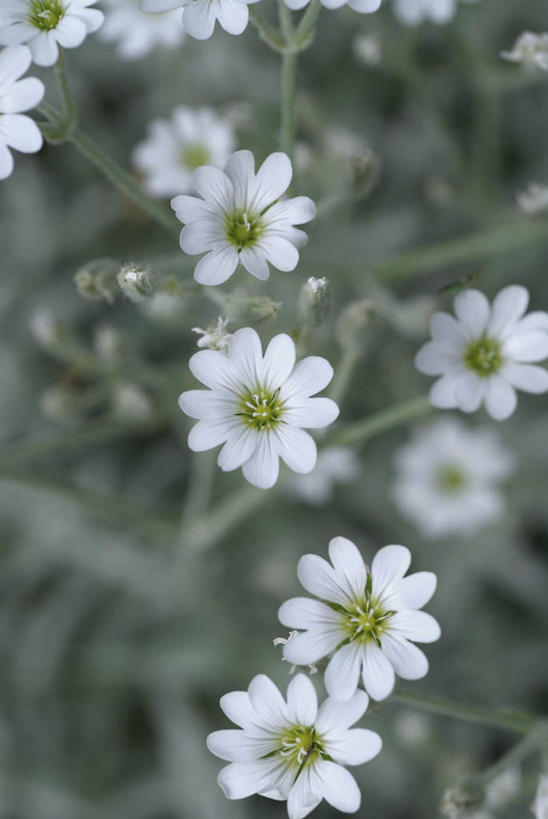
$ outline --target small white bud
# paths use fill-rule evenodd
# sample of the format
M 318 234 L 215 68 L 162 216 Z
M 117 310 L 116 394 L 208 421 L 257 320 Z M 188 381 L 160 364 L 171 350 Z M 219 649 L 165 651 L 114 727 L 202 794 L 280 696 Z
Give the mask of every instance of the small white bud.
M 318 278 L 314 277 L 309 277 L 303 286 L 300 293 L 298 305 L 298 311 L 302 322 L 307 326 L 312 327 L 322 325 L 325 321 L 329 312 L 331 297 L 329 280 L 325 277 Z
M 511 62 L 523 64 L 528 70 L 537 69 L 548 71 L 548 33 L 544 33 L 538 34 L 533 32 L 525 31 L 518 37 L 511 50 L 501 52 L 501 57 L 506 60 Z
M 517 202 L 519 207 L 524 213 L 531 214 L 542 212 L 548 209 L 548 186 L 542 184 L 531 182 L 525 189 L 517 194 Z
M 94 339 L 94 346 L 97 353 L 103 360 L 108 361 L 119 358 L 125 347 L 122 337 L 118 330 L 112 326 L 107 324 L 101 324 L 96 328 Z
M 226 352 L 228 348 L 228 343 L 232 334 L 227 332 L 226 328 L 231 319 L 218 317 L 216 324 L 210 326 L 206 329 L 195 327 L 191 328 L 191 331 L 202 336 L 197 342 L 198 348 L 204 348 Z
M 74 280 L 77 290 L 82 297 L 92 300 L 96 300 L 105 299 L 110 305 L 114 302 L 116 287 L 116 272 L 118 268 L 117 261 L 106 258 L 91 261 L 79 269 L 74 276 Z
M 358 301 L 350 303 L 341 313 L 338 318 L 335 330 L 336 337 L 341 347 L 358 352 L 362 351 L 366 342 L 367 332 L 373 310 L 373 305 L 371 301 L 367 299 L 363 299 Z
M 121 384 L 116 386 L 112 399 L 113 415 L 121 420 L 132 422 L 146 422 L 151 416 L 153 408 L 150 399 L 139 386 L 131 384 Z
M 129 299 L 136 303 L 141 303 L 151 298 L 154 293 L 154 289 L 152 273 L 149 268 L 132 263 L 128 263 L 122 267 L 117 276 L 117 280 L 121 290 Z
M 370 35 L 361 35 L 354 38 L 353 43 L 353 51 L 357 60 L 364 65 L 370 67 L 376 67 L 381 63 L 382 57 L 382 49 L 379 41 Z

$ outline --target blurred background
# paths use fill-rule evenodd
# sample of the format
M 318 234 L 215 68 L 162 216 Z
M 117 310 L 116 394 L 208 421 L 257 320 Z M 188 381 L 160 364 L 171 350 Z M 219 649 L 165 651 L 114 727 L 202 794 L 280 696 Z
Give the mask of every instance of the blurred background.
M 500 56 L 523 30 L 548 30 L 548 7 L 539 0 L 485 0 L 463 4 L 450 25 L 404 26 L 387 0 L 377 15 L 322 11 L 315 43 L 299 60 L 295 192 L 312 196 L 321 207 L 295 273 L 274 273 L 265 286 L 240 270 L 225 286 L 204 291 L 191 282 L 195 259 L 183 256 L 175 240 L 108 184 L 72 145 L 48 146 L 36 157 L 17 155 L 15 174 L 0 187 L 2 218 L 0 449 L 0 816 L 9 819 L 218 819 L 285 816 L 285 806 L 259 797 L 231 804 L 214 781 L 221 764 L 204 747 L 207 732 L 229 726 L 217 703 L 226 691 L 244 688 L 260 670 L 285 688 L 289 670 L 271 641 L 284 633 L 275 616 L 281 602 L 300 593 L 295 570 L 301 553 L 326 553 L 328 540 L 339 533 L 357 542 L 367 560 L 385 543 L 404 543 L 413 551 L 413 569 L 436 571 L 440 587 L 428 609 L 442 624 L 443 639 L 427 648 L 431 673 L 411 689 L 463 701 L 547 713 L 548 449 L 547 397 L 522 395 L 512 419 L 497 425 L 481 412 L 462 423 L 493 428 L 502 447 L 511 453 L 516 467 L 503 483 L 501 515 L 475 531 L 430 538 L 393 502 L 397 452 L 428 419 L 387 431 L 354 448 L 352 469 L 320 500 L 303 496 L 287 476 L 267 494 L 246 485 L 240 473 L 222 474 L 211 452 L 193 456 L 186 444 L 189 422 L 177 408 L 177 394 L 195 385 L 186 365 L 199 337 L 189 328 L 214 324 L 219 314 L 233 317 L 228 329 L 254 325 L 266 342 L 278 331 L 293 332 L 302 352 L 326 356 L 336 368 L 350 331 L 358 360 L 341 402 L 343 421 L 359 420 L 398 402 L 425 394 L 431 382 L 412 365 L 434 309 L 450 309 L 455 282 L 471 281 L 491 298 L 502 285 L 518 283 L 530 288 L 532 309 L 548 309 L 546 215 L 520 212 L 515 197 L 529 182 L 548 183 L 548 74 L 505 63 Z M 262 159 L 277 147 L 279 122 L 279 61 L 250 28 L 238 39 L 218 30 L 209 42 L 191 41 L 128 62 L 97 34 L 68 56 L 69 82 L 78 102 L 81 127 L 127 168 L 152 119 L 169 117 L 176 105 L 209 106 L 232 123 L 238 144 Z M 495 761 L 513 742 L 508 732 L 460 723 L 388 701 L 365 718 L 385 741 L 380 757 L 354 772 L 365 795 L 359 816 L 436 817 L 444 790 Z M 130 260 L 151 265 L 155 294 L 135 304 L 113 283 L 105 298 L 85 299 L 74 284 L 75 273 L 91 261 L 108 258 L 109 271 Z M 529 816 L 539 767 L 530 765 L 506 797 L 492 796 L 481 817 Z M 297 294 L 309 275 L 331 280 L 331 310 L 322 326 L 303 329 Z M 33 67 L 32 74 L 42 77 L 56 100 L 52 75 Z M 315 813 L 319 819 L 336 815 L 325 803 Z

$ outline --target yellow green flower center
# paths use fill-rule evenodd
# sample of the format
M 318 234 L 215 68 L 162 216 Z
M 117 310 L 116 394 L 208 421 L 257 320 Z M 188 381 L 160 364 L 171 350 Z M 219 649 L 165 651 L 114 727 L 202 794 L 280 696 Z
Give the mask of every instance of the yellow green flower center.
M 64 16 L 66 10 L 62 0 L 32 0 L 30 7 L 29 22 L 41 31 L 49 31 L 57 27 L 57 26 Z
M 279 396 L 279 389 L 273 392 L 264 388 L 259 387 L 254 391 L 248 390 L 242 395 L 239 406 L 239 410 L 236 414 L 241 417 L 245 423 L 259 431 L 267 431 L 274 428 L 279 422 L 283 414 L 283 409 L 284 405 Z
M 503 363 L 503 357 L 500 343 L 497 339 L 483 337 L 469 343 L 464 354 L 464 362 L 467 367 L 472 370 L 478 375 L 482 377 L 489 377 L 498 371 L 501 367 Z
M 439 488 L 448 493 L 457 493 L 463 489 L 467 483 L 466 476 L 462 469 L 458 465 L 448 464 L 441 467 L 438 471 L 436 478 L 436 482 Z
M 210 160 L 210 154 L 206 147 L 199 144 L 191 144 L 182 148 L 181 157 L 182 164 L 187 168 L 194 170 L 203 165 L 207 165 Z
M 238 212 L 228 215 L 226 218 L 225 227 L 226 237 L 228 241 L 240 251 L 244 248 L 253 246 L 263 233 L 264 227 L 262 220 L 258 217 L 247 212 Z
M 297 776 L 306 765 L 310 765 L 320 758 L 329 759 L 326 753 L 323 741 L 314 726 L 293 725 L 282 733 L 280 740 L 279 754 L 288 766 L 297 769 Z
M 364 596 L 350 604 L 345 608 L 332 604 L 333 608 L 339 609 L 342 615 L 344 627 L 348 634 L 347 642 L 353 642 L 357 641 L 364 643 L 375 642 L 380 648 L 382 637 L 387 630 L 389 621 L 395 612 L 387 610 L 383 605 L 382 601 L 372 596 L 372 579 L 370 573 L 368 575 Z

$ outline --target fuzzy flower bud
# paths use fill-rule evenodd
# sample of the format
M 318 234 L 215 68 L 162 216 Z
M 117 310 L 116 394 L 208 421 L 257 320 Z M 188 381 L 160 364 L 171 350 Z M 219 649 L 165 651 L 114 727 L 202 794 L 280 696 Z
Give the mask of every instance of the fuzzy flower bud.
M 146 422 L 151 416 L 153 407 L 150 399 L 143 390 L 139 386 L 132 384 L 117 384 L 112 399 L 113 415 L 120 420 L 131 422 Z
M 516 63 L 520 63 L 530 70 L 537 69 L 548 71 L 548 33 L 539 34 L 526 31 L 519 36 L 510 51 L 503 51 L 501 54 L 502 58 L 508 61 Z
M 121 290 L 130 300 L 136 303 L 141 303 L 151 298 L 154 293 L 154 286 L 152 273 L 150 269 L 145 266 L 136 264 L 131 262 L 124 265 L 119 272 L 117 276 L 117 280 Z
M 77 291 L 84 298 L 91 300 L 98 300 L 105 299 L 110 305 L 114 302 L 116 287 L 116 273 L 118 266 L 115 260 L 105 258 L 91 261 L 79 269 L 74 276 L 74 280 Z
M 367 299 L 363 299 L 358 301 L 350 303 L 341 313 L 337 321 L 335 332 L 338 342 L 342 348 L 353 351 L 358 353 L 362 351 L 365 343 L 367 330 L 373 310 L 373 306 L 371 301 Z
M 474 784 L 468 785 L 461 785 L 451 789 L 447 789 L 443 795 L 440 807 L 440 813 L 449 819 L 460 819 L 466 817 L 471 812 L 483 804 L 484 796 L 484 791 L 482 787 Z
M 97 327 L 94 337 L 94 346 L 98 355 L 106 362 L 117 359 L 125 352 L 125 344 L 121 335 L 117 329 L 108 324 L 102 324 Z
M 325 277 L 319 278 L 309 277 L 307 281 L 303 286 L 300 293 L 298 305 L 298 310 L 301 320 L 305 325 L 310 327 L 322 325 L 325 321 L 329 312 L 330 302 L 330 281 Z
M 517 203 L 522 212 L 529 214 L 534 214 L 548 210 L 548 186 L 541 184 L 532 182 L 522 191 L 517 194 Z
M 231 319 L 227 318 L 218 317 L 216 324 L 208 326 L 205 330 L 198 327 L 191 328 L 193 332 L 202 336 L 197 342 L 198 348 L 205 348 L 225 352 L 228 348 L 228 342 L 232 334 L 227 332 L 226 328 Z

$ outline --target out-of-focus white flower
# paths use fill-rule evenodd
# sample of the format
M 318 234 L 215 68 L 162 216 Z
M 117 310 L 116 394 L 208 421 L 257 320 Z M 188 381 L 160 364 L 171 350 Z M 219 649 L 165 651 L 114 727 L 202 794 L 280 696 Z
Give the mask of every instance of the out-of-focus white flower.
M 228 348 L 228 343 L 232 334 L 227 331 L 227 326 L 231 320 L 230 318 L 223 318 L 219 316 L 216 324 L 205 329 L 197 327 L 191 328 L 192 332 L 202 335 L 197 342 L 198 348 L 204 348 L 226 352 Z
M 3 50 L 0 54 L 0 180 L 10 176 L 13 170 L 14 162 L 10 148 L 26 153 L 35 153 L 42 147 L 43 141 L 41 133 L 34 120 L 22 113 L 27 111 L 39 104 L 45 93 L 44 84 L 39 80 L 32 77 L 21 79 L 31 64 L 31 52 L 26 46 L 16 46 Z
M 382 0 L 321 0 L 322 6 L 328 9 L 337 9 L 347 4 L 353 10 L 360 13 L 369 13 L 376 12 L 381 6 Z M 291 10 L 299 10 L 305 7 L 311 0 L 283 0 Z
M 322 325 L 325 321 L 329 313 L 331 298 L 331 286 L 329 280 L 325 277 L 309 277 L 301 289 L 298 302 L 298 309 L 299 317 L 306 327 L 313 327 Z
M 486 786 L 486 803 L 489 808 L 496 810 L 503 808 L 520 794 L 522 780 L 520 767 L 509 767 Z
M 367 66 L 372 67 L 378 66 L 382 60 L 382 49 L 379 41 L 374 37 L 370 35 L 357 35 L 353 41 L 353 51 L 355 56 L 358 61 Z
M 311 505 L 320 505 L 326 503 L 331 497 L 335 484 L 342 483 L 349 483 L 357 478 L 360 468 L 360 463 L 357 455 L 351 448 L 334 446 L 322 450 L 319 454 L 315 469 L 307 475 L 292 476 L 287 485 L 288 491 Z
M 254 157 L 250 151 L 242 150 L 231 155 L 223 171 L 207 166 L 196 168 L 193 177 L 194 186 L 201 198 L 185 195 L 175 197 L 171 204 L 179 220 L 185 224 L 180 237 L 180 244 L 183 251 L 191 255 L 206 254 L 196 265 L 194 277 L 201 285 L 220 285 L 233 274 L 240 262 L 253 276 L 264 281 L 270 277 L 269 263 L 281 271 L 293 271 L 299 260 L 298 248 L 306 243 L 307 235 L 293 226 L 313 220 L 316 207 L 310 198 L 303 196 L 287 199 L 282 198 L 292 180 L 292 165 L 285 153 L 273 153 L 264 162 L 256 174 Z
M 49 348 L 58 341 L 60 332 L 59 323 L 55 320 L 50 311 L 42 307 L 32 315 L 29 322 L 29 329 L 36 342 L 45 348 Z
M 539 780 L 535 800 L 533 806 L 533 812 L 535 816 L 535 819 L 548 819 L 548 774 L 544 774 L 539 777 Z
M 526 31 L 519 35 L 511 50 L 501 52 L 501 57 L 511 62 L 523 64 L 527 69 L 535 69 L 548 70 L 548 33 L 542 33 L 540 34 Z
M 419 350 L 415 360 L 417 368 L 427 375 L 440 376 L 431 389 L 430 399 L 433 406 L 444 409 L 458 409 L 468 413 L 476 411 L 483 402 L 489 415 L 496 420 L 504 420 L 514 412 L 517 404 L 516 388 L 531 393 L 543 393 L 548 391 L 548 370 L 533 364 L 548 358 L 548 312 L 539 311 L 524 315 L 529 302 L 529 294 L 526 288 L 514 284 L 501 290 L 491 305 L 483 293 L 472 289 L 459 293 L 454 300 L 455 318 L 444 312 L 435 313 L 431 320 L 430 328 L 432 339 Z
M 289 683 L 286 701 L 273 682 L 266 675 L 258 675 L 251 682 L 247 690 L 228 693 L 219 700 L 222 710 L 240 729 L 216 731 L 207 737 L 207 746 L 213 754 L 230 763 L 220 773 L 217 781 L 228 799 L 241 799 L 256 794 L 280 801 L 287 801 L 288 819 L 304 819 L 325 799 L 332 807 L 345 813 L 353 813 L 359 810 L 362 799 L 357 783 L 345 766 L 365 764 L 381 751 L 382 743 L 379 735 L 370 730 L 351 728 L 365 713 L 368 703 L 367 694 L 358 690 L 347 703 L 341 704 L 327 698 L 318 709 L 316 691 L 308 677 L 300 673 Z
M 150 122 L 148 138 L 136 147 L 133 156 L 134 165 L 144 176 L 144 187 L 152 196 L 165 197 L 190 191 L 193 186 L 193 173 L 199 166 L 206 165 L 222 168 L 235 147 L 235 136 L 233 126 L 229 120 L 218 116 L 212 109 L 206 108 L 197 109 L 181 106 L 174 110 L 170 119 L 158 119 Z
M 392 491 L 396 503 L 403 513 L 415 522 L 421 531 L 428 536 L 437 537 L 455 533 L 470 533 L 502 516 L 504 500 L 496 484 L 509 475 L 513 464 L 512 458 L 501 445 L 495 433 L 489 429 L 472 430 L 456 419 L 442 419 L 418 431 L 411 442 L 396 454 L 397 475 Z
M 185 35 L 181 22 L 181 10 L 175 10 L 153 15 L 145 14 L 141 9 L 139 0 L 102 0 L 105 10 L 105 20 L 99 37 L 105 41 L 117 43 L 117 51 L 123 59 L 130 60 L 138 59 L 148 54 L 156 47 L 173 48 L 181 44 Z
M 183 13 L 182 19 L 184 29 L 194 38 L 200 40 L 208 39 L 212 36 L 217 21 L 224 30 L 230 34 L 237 35 L 241 34 L 247 26 L 249 18 L 248 4 L 256 2 L 258 0 L 142 0 L 142 7 L 143 11 L 155 13 L 176 9 L 182 9 Z
M 98 0 L 2 0 L 0 7 L 0 44 L 8 46 L 26 44 L 30 49 L 33 61 L 40 66 L 51 66 L 58 60 L 60 46 L 68 49 L 77 47 L 82 44 L 87 35 L 98 30 L 104 19 L 103 12 L 90 8 Z
M 140 386 L 132 384 L 118 384 L 115 389 L 112 398 L 113 413 L 115 417 L 125 421 L 134 422 L 146 422 L 151 416 L 153 408 L 150 399 Z
M 517 198 L 518 205 L 523 212 L 530 214 L 538 213 L 548 209 L 548 185 L 531 182 L 526 189 L 518 193 Z
M 429 724 L 425 715 L 415 711 L 406 710 L 398 713 L 393 717 L 392 724 L 395 732 L 399 740 L 403 744 L 411 748 L 417 748 L 426 743 L 430 734 Z
M 320 599 L 295 598 L 283 603 L 278 614 L 281 624 L 303 631 L 288 642 L 283 649 L 284 659 L 297 665 L 313 664 L 333 653 L 326 669 L 324 682 L 329 695 L 343 702 L 354 696 L 361 676 L 365 690 L 376 700 L 385 699 L 393 690 L 396 674 L 404 679 L 415 680 L 424 677 L 428 671 L 428 662 L 424 654 L 413 642 L 432 642 L 440 638 L 440 628 L 433 616 L 419 610 L 431 599 L 436 587 L 436 576 L 429 572 L 420 572 L 405 578 L 411 559 L 409 549 L 392 544 L 377 551 L 369 570 L 355 544 L 343 537 L 335 537 L 329 544 L 330 563 L 317 555 L 309 554 L 301 557 L 298 566 L 298 576 L 302 586 Z
M 459 0 L 393 0 L 394 11 L 397 17 L 406 24 L 411 25 L 416 25 L 425 20 L 429 20 L 435 23 L 442 24 L 447 23 L 456 15 Z M 463 2 L 474 2 L 474 0 L 463 0 Z
M 308 473 L 315 467 L 317 455 L 315 442 L 305 429 L 325 427 L 334 421 L 339 411 L 336 403 L 327 398 L 311 398 L 314 394 L 324 389 L 331 380 L 334 371 L 324 358 L 309 356 L 295 364 L 296 354 L 294 343 L 287 334 L 276 335 L 270 342 L 263 356 L 259 335 L 252 328 L 242 328 L 230 337 L 226 354 L 215 350 L 202 350 L 191 357 L 189 365 L 194 376 L 209 389 L 185 391 L 179 398 L 179 405 L 186 414 L 199 420 L 189 433 L 188 446 L 195 451 L 204 451 L 224 444 L 217 461 L 223 472 L 242 468 L 244 476 L 251 484 L 264 489 L 272 487 L 278 478 L 280 456 L 293 472 Z

